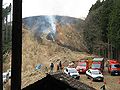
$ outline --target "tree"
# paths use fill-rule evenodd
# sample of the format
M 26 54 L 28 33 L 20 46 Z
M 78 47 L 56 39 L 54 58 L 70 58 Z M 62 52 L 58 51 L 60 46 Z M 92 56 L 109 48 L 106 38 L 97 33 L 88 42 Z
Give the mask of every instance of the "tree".
M 3 54 L 9 50 L 11 49 L 11 41 L 12 43 L 11 38 L 11 33 L 10 35 L 11 31 L 11 24 L 8 24 L 8 15 L 10 14 L 11 10 L 11 3 L 10 5 L 4 8 L 1 9 L 3 9 L 2 18 L 2 23 L 3 27 L 2 34 L 3 32 L 2 36 L 3 35 L 2 39 L 3 37 Z M 11 22 L 10 21 L 10 23 L 11 23 Z
M 120 1 L 118 0 L 117 0 L 113 2 L 113 10 L 111 11 L 108 25 L 108 29 L 109 29 L 108 33 L 108 37 L 112 45 L 113 50 L 115 48 L 115 50 L 119 50 L 115 52 L 117 52 L 120 51 L 120 22 L 119 24 L 120 20 L 120 8 L 119 10 L 120 6 Z M 111 51 L 113 52 L 115 51 Z
M 100 47 L 104 48 L 104 50 L 109 50 L 105 53 L 108 54 L 109 54 L 110 51 L 111 56 L 115 56 L 110 58 L 116 58 L 114 57 L 119 55 L 118 51 L 119 53 L 120 49 L 120 22 L 119 24 L 120 20 L 120 0 L 103 0 L 101 3 L 100 0 L 99 0 L 93 5 L 92 6 L 86 19 L 85 20 L 86 24 L 85 22 L 84 34 L 84 38 L 87 43 L 87 47 L 90 48 L 88 49 L 93 51 L 96 50 L 98 52 Z M 108 44 L 108 48 L 107 46 Z

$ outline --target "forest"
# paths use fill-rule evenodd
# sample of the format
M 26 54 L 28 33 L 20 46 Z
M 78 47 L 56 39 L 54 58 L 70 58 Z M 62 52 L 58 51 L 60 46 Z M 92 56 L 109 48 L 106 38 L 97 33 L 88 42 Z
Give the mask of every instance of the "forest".
M 7 5 L 9 6 L 3 7 L 2 8 L 2 44 L 3 58 L 4 59 L 3 62 L 12 48 L 12 24 L 11 20 L 12 22 L 11 14 L 12 10 L 11 9 L 11 4 Z M 8 18 L 9 17 L 11 18 Z
M 84 39 L 89 50 L 89 53 L 96 54 L 100 56 L 103 56 L 107 58 L 114 59 L 119 59 L 120 57 L 120 0 L 106 0 L 100 1 L 102 0 L 97 0 L 96 2 L 90 9 L 86 19 L 85 18 L 84 29 Z

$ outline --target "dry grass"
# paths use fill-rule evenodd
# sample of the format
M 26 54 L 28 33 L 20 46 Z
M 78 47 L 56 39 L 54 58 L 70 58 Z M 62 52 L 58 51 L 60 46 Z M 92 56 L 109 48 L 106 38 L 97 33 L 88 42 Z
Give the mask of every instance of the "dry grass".
M 11 52 L 7 52 L 7 53 L 3 55 L 3 57 L 7 57 L 6 58 L 3 64 L 3 72 L 5 72 L 9 69 L 11 68 L 11 56 L 12 58 L 11 54 L 12 56 Z
M 71 61 L 75 61 L 81 58 L 83 58 L 90 55 L 87 54 L 82 52 L 78 52 L 72 51 L 71 50 L 60 46 L 55 43 L 52 42 L 45 39 L 44 39 L 42 43 L 36 42 L 38 41 L 33 38 L 33 34 L 29 30 L 23 29 L 22 34 L 23 35 L 22 38 L 22 88 L 23 88 L 29 85 L 30 84 L 31 84 L 44 77 L 45 77 L 46 74 L 45 73 L 49 72 L 49 66 L 52 61 L 55 65 L 54 71 L 56 71 L 56 66 L 60 60 L 61 62 L 62 60 L 62 63 Z M 45 65 L 41 68 L 41 71 L 37 71 L 36 72 L 35 67 L 37 64 L 41 64 Z M 6 66 L 4 67 L 10 66 L 10 63 L 8 62 L 4 64 Z M 8 58 L 9 60 L 10 58 L 10 54 Z
M 38 72 L 36 75 L 29 76 L 29 74 L 33 72 L 35 68 L 36 65 L 38 64 L 42 64 L 48 68 L 49 70 L 49 66 L 52 61 L 55 65 L 60 61 L 61 59 L 62 63 L 66 61 L 73 61 L 78 59 L 79 58 L 83 58 L 88 54 L 77 52 L 71 51 L 71 50 L 60 46 L 55 43 L 52 42 L 45 39 L 46 40 L 42 40 L 45 42 L 39 43 L 32 37 L 32 36 L 31 32 L 24 29 L 23 31 L 24 35 L 23 33 L 22 49 L 22 85 L 23 87 L 36 80 L 39 78 L 45 77 L 43 76 L 45 75 L 43 72 L 44 75 L 39 74 L 38 76 Z M 34 73 L 36 73 L 35 71 Z M 32 82 L 31 80 L 32 78 Z M 56 67 L 55 68 L 56 70 Z M 45 68 L 44 69 L 45 71 Z M 33 78 L 34 77 L 36 78 Z

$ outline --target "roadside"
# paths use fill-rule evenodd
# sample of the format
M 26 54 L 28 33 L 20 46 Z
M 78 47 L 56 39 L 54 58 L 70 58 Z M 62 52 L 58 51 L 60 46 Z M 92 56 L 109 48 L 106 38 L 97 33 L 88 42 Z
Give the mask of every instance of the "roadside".
M 104 82 L 94 82 L 89 79 L 88 80 L 85 74 L 81 74 L 80 73 L 81 77 L 80 81 L 84 83 L 97 89 L 97 90 L 101 90 L 100 87 L 104 85 L 105 82 L 105 84 L 106 90 L 120 90 L 120 76 L 111 76 L 108 72 L 106 67 L 105 66 L 104 75 Z

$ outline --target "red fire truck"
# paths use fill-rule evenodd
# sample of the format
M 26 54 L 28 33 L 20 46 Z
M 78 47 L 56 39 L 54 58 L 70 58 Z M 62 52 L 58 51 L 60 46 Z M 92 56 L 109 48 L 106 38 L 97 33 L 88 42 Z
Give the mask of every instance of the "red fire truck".
M 87 61 L 86 60 L 83 60 L 79 61 L 77 66 L 76 69 L 79 73 L 85 73 L 86 72 L 88 68 Z
M 107 64 L 108 68 L 108 72 L 112 75 L 120 75 L 120 62 L 119 62 L 116 60 L 108 60 Z
M 92 61 L 91 69 L 97 69 L 101 71 L 102 73 L 104 69 L 104 58 L 94 58 Z
M 86 59 L 88 60 L 80 60 L 78 63 L 77 67 L 76 68 L 79 73 L 85 73 L 88 69 L 92 68 L 90 69 L 97 69 L 101 71 L 102 73 L 104 69 L 104 58 L 94 58 L 90 60 Z

